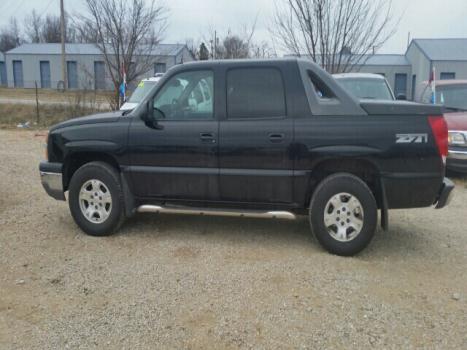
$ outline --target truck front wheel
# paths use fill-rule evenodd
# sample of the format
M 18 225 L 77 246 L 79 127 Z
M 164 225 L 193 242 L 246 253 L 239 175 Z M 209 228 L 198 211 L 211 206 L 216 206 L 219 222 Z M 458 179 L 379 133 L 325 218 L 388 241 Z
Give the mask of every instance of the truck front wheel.
M 69 207 L 72 215 L 76 223 L 85 233 L 95 236 L 103 236 L 112 234 L 120 227 L 124 219 L 124 207 L 122 190 L 117 171 L 111 166 L 103 162 L 91 162 L 80 167 L 72 176 L 69 187 Z
M 372 239 L 376 230 L 377 220 L 377 207 L 375 198 L 366 183 L 356 176 L 346 173 L 337 173 L 326 178 L 317 186 L 312 197 L 309 210 L 309 216 L 312 231 L 322 246 L 331 253 L 343 256 L 355 255 L 366 247 Z

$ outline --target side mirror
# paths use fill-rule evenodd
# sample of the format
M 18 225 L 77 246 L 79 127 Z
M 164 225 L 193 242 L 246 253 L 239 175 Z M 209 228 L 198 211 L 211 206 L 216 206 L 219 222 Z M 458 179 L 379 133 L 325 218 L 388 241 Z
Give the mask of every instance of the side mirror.
M 396 99 L 397 100 L 407 100 L 407 98 L 405 94 L 399 93 L 401 94 L 397 94 Z
M 159 130 L 163 128 L 158 122 L 159 121 L 157 120 L 164 119 L 164 114 L 160 109 L 156 108 L 153 107 L 153 100 L 149 100 L 146 105 L 146 109 L 143 115 L 142 114 L 142 119 L 148 127 Z

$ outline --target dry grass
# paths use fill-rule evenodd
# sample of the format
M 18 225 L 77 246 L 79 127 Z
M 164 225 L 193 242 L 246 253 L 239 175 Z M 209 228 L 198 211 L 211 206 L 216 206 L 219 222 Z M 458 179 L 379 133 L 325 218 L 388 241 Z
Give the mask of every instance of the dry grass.
M 38 89 L 38 94 L 40 102 L 45 100 L 53 102 L 67 102 L 71 99 L 75 98 L 76 94 L 82 94 L 84 91 L 76 90 L 71 90 L 64 92 L 60 92 L 56 90 L 52 89 Z M 5 98 L 17 99 L 26 100 L 35 100 L 35 89 L 15 88 L 6 88 L 2 87 L 4 88 L 0 88 L 0 97 Z M 113 97 L 113 92 L 95 91 L 91 91 L 95 95 L 96 101 L 102 104 L 108 102 L 109 98 Z M 85 92 L 89 94 L 91 92 Z
M 40 105 L 39 123 L 36 123 L 36 108 L 34 105 L 20 104 L 0 104 L 0 128 L 16 128 L 17 124 L 21 123 L 30 122 L 30 128 L 41 128 L 48 127 L 59 122 L 69 119 L 94 113 L 97 111 L 93 108 L 85 107 L 75 108 L 71 105 Z
M 4 88 L 0 90 L 0 97 L 2 101 L 0 104 L 0 128 L 16 128 L 17 124 L 29 122 L 30 127 L 35 128 L 39 128 L 48 127 L 59 122 L 72 118 L 109 110 L 109 94 L 92 90 L 70 91 L 61 93 L 53 90 L 39 90 L 39 118 L 37 114 L 34 89 L 6 89 Z

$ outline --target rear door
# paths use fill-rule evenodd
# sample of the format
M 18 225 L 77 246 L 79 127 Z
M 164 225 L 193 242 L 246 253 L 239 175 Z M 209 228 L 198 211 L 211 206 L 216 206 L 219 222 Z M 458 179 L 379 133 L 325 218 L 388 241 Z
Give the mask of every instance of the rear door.
M 283 203 L 291 203 L 293 199 L 293 160 L 290 150 L 293 140 L 293 120 L 287 117 L 286 99 L 283 73 L 279 67 L 271 66 L 247 66 L 229 69 L 225 71 L 226 107 L 226 114 L 220 125 L 219 163 L 220 169 L 219 187 L 220 191 L 220 200 L 227 202 L 258 203 L 268 204 Z

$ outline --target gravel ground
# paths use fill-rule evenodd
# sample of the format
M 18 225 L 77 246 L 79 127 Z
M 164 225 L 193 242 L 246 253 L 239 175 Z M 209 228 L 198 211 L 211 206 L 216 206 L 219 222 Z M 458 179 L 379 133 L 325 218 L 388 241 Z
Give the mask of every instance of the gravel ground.
M 85 236 L 73 222 L 66 203 L 48 198 L 40 186 L 37 166 L 43 154 L 43 138 L 30 131 L 0 131 L 0 349 L 87 349 L 91 348 L 122 349 L 292 349 L 377 348 L 400 349 L 467 349 L 467 276 L 467 187 L 464 178 L 456 179 L 455 197 L 448 210 L 419 209 L 390 212 L 390 231 L 379 230 L 371 245 L 358 257 L 344 258 L 330 255 L 323 251 L 309 231 L 306 219 L 289 222 L 262 220 L 141 214 L 126 223 L 117 236 L 97 238 Z

